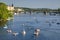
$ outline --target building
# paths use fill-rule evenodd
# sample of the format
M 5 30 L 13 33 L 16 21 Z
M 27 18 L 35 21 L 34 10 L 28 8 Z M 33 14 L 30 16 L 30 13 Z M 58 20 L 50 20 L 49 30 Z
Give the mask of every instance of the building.
M 20 11 L 21 12 L 25 10 L 21 9 L 17 9 L 17 11 Z
M 12 6 L 7 6 L 7 8 L 9 11 L 13 11 L 14 9 L 14 7 Z
M 13 3 L 11 6 L 7 6 L 7 8 L 9 11 L 13 11 L 14 9 Z
M 14 7 L 15 11 L 15 12 L 19 13 L 24 12 L 24 9 L 20 7 Z

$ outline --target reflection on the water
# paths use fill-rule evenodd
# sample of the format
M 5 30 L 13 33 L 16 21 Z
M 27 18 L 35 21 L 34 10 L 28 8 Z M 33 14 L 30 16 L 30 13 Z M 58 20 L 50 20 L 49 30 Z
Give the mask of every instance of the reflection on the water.
M 0 21 L 0 27 L 6 26 L 5 23 L 6 25 L 7 21 Z
M 3 28 L 7 29 L 8 28 L 6 24 Z

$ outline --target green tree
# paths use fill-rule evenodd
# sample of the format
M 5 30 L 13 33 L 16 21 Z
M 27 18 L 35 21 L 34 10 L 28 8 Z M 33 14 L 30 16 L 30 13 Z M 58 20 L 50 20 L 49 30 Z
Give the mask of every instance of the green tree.
M 11 16 L 7 8 L 7 5 L 4 3 L 0 3 L 0 22 L 2 20 L 6 20 L 7 18 Z

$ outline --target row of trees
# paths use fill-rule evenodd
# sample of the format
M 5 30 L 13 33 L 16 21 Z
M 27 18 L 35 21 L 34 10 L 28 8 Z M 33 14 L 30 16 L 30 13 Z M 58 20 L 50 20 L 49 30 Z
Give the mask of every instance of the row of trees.
M 23 9 L 24 11 L 31 12 L 29 11 L 34 12 L 56 12 L 60 13 L 60 8 L 56 9 L 52 9 L 46 8 L 32 8 L 20 7 L 15 7 L 15 9 Z
M 7 21 L 5 20 L 12 16 L 11 13 L 10 14 L 7 8 L 7 5 L 4 3 L 0 3 L 0 21 Z

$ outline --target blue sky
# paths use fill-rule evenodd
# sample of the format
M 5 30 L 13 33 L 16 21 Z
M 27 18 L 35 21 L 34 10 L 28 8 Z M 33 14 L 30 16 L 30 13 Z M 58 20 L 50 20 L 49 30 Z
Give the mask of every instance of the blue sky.
M 0 0 L 0 2 L 4 2 L 9 5 L 11 5 L 13 2 L 14 6 L 20 7 L 24 7 L 33 8 L 48 8 L 55 9 L 60 8 L 60 0 Z

